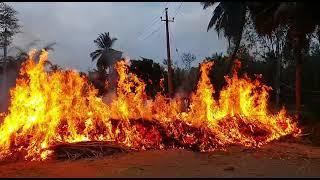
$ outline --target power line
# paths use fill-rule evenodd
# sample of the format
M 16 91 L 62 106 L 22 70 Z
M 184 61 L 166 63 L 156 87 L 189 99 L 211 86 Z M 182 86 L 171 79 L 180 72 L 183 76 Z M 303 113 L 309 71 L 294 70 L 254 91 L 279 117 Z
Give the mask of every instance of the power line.
M 156 22 L 160 22 L 158 20 L 159 17 L 161 17 L 162 14 L 166 11 L 164 10 L 163 10 L 160 15 L 160 16 L 156 16 L 153 20 L 152 22 L 153 22 L 151 26 L 148 27 L 150 27 L 156 23 Z M 164 6 L 165 7 L 167 7 L 168 3 L 167 1 Z
M 166 2 L 164 6 L 164 8 L 167 8 L 168 2 Z
M 174 17 L 176 17 L 178 13 L 182 6 L 183 2 L 181 2 L 179 6 L 175 11 L 175 13 Z
M 138 33 L 138 38 L 142 36 L 143 36 L 143 34 L 147 32 L 157 23 L 159 23 L 159 19 L 163 13 L 165 11 L 163 11 L 159 17 L 159 15 L 154 18 L 151 25 L 147 26 L 144 30 L 144 31 Z
M 180 54 L 176 45 L 175 38 L 173 38 L 173 34 L 172 31 L 170 31 L 173 43 L 172 44 L 174 45 L 176 52 L 178 56 L 178 61 L 179 63 L 182 58 L 180 55 Z M 181 9 L 183 3 L 182 1 L 177 9 L 176 7 L 174 18 L 177 17 L 178 14 Z
M 172 30 L 171 32 L 170 30 L 171 42 L 176 49 L 177 49 L 176 43 L 175 42 L 175 38 L 173 36 Z
M 161 23 L 157 24 L 157 26 L 153 26 L 156 28 L 150 29 L 151 30 L 146 33 L 138 37 L 140 38 L 137 39 L 141 40 L 146 38 L 145 37 L 150 35 L 151 34 L 155 31 L 159 29 L 161 27 Z
M 176 45 L 174 40 L 172 31 L 170 31 L 171 41 L 171 42 L 176 49 L 177 49 Z
M 158 27 L 158 28 L 153 31 L 148 35 L 144 38 L 141 40 L 144 40 L 148 38 L 154 34 L 154 33 L 159 32 L 161 26 Z M 168 3 L 167 1 L 164 5 L 165 8 L 167 8 Z M 164 9 L 161 14 L 162 15 L 165 11 L 165 9 Z M 162 22 L 160 21 L 155 21 L 155 23 L 153 23 L 153 25 L 157 22 Z M 139 37 L 141 37 L 140 35 Z
M 149 28 L 149 30 L 139 36 L 138 35 L 138 39 L 142 40 L 140 39 L 144 37 L 147 35 L 148 37 L 148 34 L 151 34 L 149 33 L 153 31 L 151 30 L 155 28 Z M 161 23 L 156 24 L 158 25 L 158 29 L 160 24 L 161 26 Z
M 181 58 L 182 59 L 178 51 L 178 49 L 174 40 L 176 39 L 174 37 L 173 39 L 173 34 L 170 30 L 170 33 L 172 41 L 173 47 L 174 47 L 176 52 L 178 56 L 177 58 L 178 58 L 177 62 L 176 63 L 180 62 Z
M 149 28 L 153 26 L 157 21 L 158 23 L 158 20 L 159 16 L 156 16 L 152 21 L 151 25 L 147 26 L 144 30 L 138 33 L 138 34 L 140 37 L 143 33 L 144 32 Z
M 171 38 L 172 40 L 171 41 L 174 46 L 176 49 L 177 51 L 177 47 L 176 44 L 174 40 L 172 31 L 170 31 Z M 182 1 L 177 9 L 176 7 L 174 18 L 175 18 L 181 7 L 183 3 Z
M 158 28 L 149 34 L 149 35 L 142 39 L 143 40 L 145 40 L 154 34 L 154 33 L 159 32 L 159 31 L 161 27 L 160 25 Z
M 138 33 L 138 38 L 142 36 L 146 31 L 147 29 L 149 31 L 153 26 L 154 25 L 158 22 L 160 22 L 158 20 L 165 11 L 166 10 L 163 10 L 160 15 L 161 16 L 158 15 L 153 18 L 151 22 L 151 25 L 147 26 L 144 30 Z M 167 3 L 166 1 L 165 6 L 167 6 L 168 2 Z

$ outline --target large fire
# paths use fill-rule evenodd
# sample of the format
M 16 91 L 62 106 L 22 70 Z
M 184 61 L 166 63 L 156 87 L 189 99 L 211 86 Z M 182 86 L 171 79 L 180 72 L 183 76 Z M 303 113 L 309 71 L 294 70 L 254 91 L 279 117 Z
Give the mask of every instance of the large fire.
M 232 77 L 226 77 L 227 84 L 220 93 L 218 101 L 213 98 L 215 92 L 207 74 L 213 65 L 211 61 L 200 66 L 200 79 L 195 92 L 191 95 L 188 109 L 183 108 L 184 100 L 177 97 L 169 100 L 159 92 L 154 99 L 150 100 L 145 93 L 145 84 L 134 74 L 128 72 L 128 66 L 124 61 L 120 61 L 115 65 L 119 76 L 117 90 L 117 96 L 109 103 L 103 102 L 101 97 L 97 96 L 97 90 L 89 83 L 85 77 L 74 71 L 59 71 L 46 72 L 44 66 L 48 56 L 47 52 L 43 51 L 37 64 L 33 59 L 36 51 L 32 51 L 29 59 L 23 64 L 16 87 L 11 90 L 11 103 L 8 113 L 4 115 L 4 119 L 0 127 L 0 159 L 19 156 L 27 160 L 43 160 L 48 158 L 52 152 L 49 147 L 63 143 L 69 143 L 83 141 L 112 141 L 134 149 L 140 150 L 153 148 L 158 149 L 173 147 L 184 148 L 201 151 L 211 151 L 232 144 L 243 145 L 249 147 L 257 147 L 286 135 L 298 135 L 300 131 L 294 119 L 287 115 L 285 108 L 276 114 L 271 114 L 267 108 L 269 87 L 262 84 L 258 79 L 252 80 L 246 76 L 239 78 L 235 70 Z

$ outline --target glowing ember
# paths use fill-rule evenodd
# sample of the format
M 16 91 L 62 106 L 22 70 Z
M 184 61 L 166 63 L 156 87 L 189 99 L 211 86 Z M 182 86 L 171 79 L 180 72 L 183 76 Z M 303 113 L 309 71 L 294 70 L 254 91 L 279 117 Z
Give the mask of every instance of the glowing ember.
M 214 88 L 207 75 L 213 64 L 212 62 L 202 64 L 200 69 L 201 74 L 197 89 L 190 99 L 190 105 L 188 111 L 183 111 L 183 100 L 178 98 L 168 100 L 159 93 L 152 101 L 148 100 L 145 91 L 145 84 L 134 74 L 128 73 L 128 68 L 125 62 L 121 61 L 116 64 L 116 69 L 119 75 L 117 95 L 110 104 L 104 103 L 101 98 L 97 96 L 97 90 L 89 84 L 86 78 L 73 71 L 63 71 L 45 72 L 44 66 L 48 54 L 43 50 L 38 65 L 33 61 L 34 51 L 31 51 L 29 60 L 22 67 L 16 87 L 11 90 L 11 105 L 0 128 L 0 159 L 19 156 L 27 160 L 43 160 L 48 158 L 51 152 L 48 148 L 57 144 L 85 141 L 113 141 L 138 150 L 153 148 L 159 149 L 169 147 L 179 147 L 202 151 L 211 151 L 232 144 L 237 144 L 252 147 L 256 147 L 286 135 L 298 135 L 300 131 L 293 119 L 287 115 L 285 109 L 276 114 L 270 114 L 267 109 L 268 92 L 270 88 L 262 84 L 259 79 L 251 80 L 246 76 L 242 78 L 238 77 L 236 70 L 232 77 L 226 77 L 227 84 L 220 93 L 220 97 L 217 101 L 213 98 Z

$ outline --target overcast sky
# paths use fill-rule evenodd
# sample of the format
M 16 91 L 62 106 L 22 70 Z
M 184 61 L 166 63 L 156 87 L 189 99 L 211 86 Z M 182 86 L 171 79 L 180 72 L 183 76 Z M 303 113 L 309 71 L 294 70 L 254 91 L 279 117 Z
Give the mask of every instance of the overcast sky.
M 160 63 L 166 56 L 165 31 L 165 23 L 160 21 L 160 16 L 164 16 L 164 10 L 165 6 L 169 6 L 169 17 L 175 17 L 175 22 L 170 23 L 171 53 L 174 62 L 180 61 L 179 55 L 185 52 L 190 52 L 196 55 L 198 61 L 196 64 L 205 57 L 217 52 L 225 52 L 227 47 L 225 39 L 219 38 L 214 30 L 207 32 L 207 25 L 212 14 L 212 9 L 204 10 L 199 2 L 185 2 L 181 4 L 180 2 L 171 2 L 167 3 L 163 2 L 95 2 L 91 3 L 85 2 L 74 2 L 62 3 L 44 2 L 40 3 L 36 2 L 11 2 L 10 4 L 19 12 L 18 16 L 23 27 L 23 32 L 15 36 L 14 44 L 23 48 L 27 44 L 36 39 L 41 40 L 39 46 L 56 41 L 55 51 L 51 53 L 50 58 L 53 62 L 68 68 L 74 68 L 82 71 L 86 71 L 90 68 L 95 68 L 95 63 L 92 63 L 89 54 L 96 48 L 93 42 L 97 37 L 99 33 L 105 32 L 109 32 L 112 37 L 118 38 L 113 48 L 124 52 L 125 57 L 132 59 L 142 57 L 151 58 Z

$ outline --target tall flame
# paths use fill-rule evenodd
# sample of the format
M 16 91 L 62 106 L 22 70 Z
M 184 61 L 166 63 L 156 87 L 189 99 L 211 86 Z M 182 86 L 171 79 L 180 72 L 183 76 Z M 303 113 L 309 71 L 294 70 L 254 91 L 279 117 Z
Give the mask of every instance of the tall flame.
M 11 90 L 11 103 L 8 114 L 4 114 L 4 120 L 0 127 L 0 159 L 18 155 L 27 160 L 46 160 L 52 152 L 48 147 L 67 142 L 92 141 L 114 141 L 136 149 L 161 148 L 168 146 L 181 146 L 187 148 L 194 148 L 202 151 L 211 150 L 231 144 L 238 144 L 251 147 L 261 145 L 289 134 L 299 134 L 300 130 L 292 118 L 287 115 L 285 108 L 276 114 L 271 114 L 267 108 L 269 87 L 262 84 L 258 79 L 252 80 L 246 76 L 240 78 L 235 70 L 232 77 L 225 77 L 227 84 L 222 90 L 218 100 L 214 99 L 214 88 L 210 81 L 208 74 L 214 62 L 203 63 L 200 68 L 200 79 L 195 92 L 191 95 L 189 108 L 186 112 L 182 109 L 183 100 L 178 98 L 168 100 L 158 92 L 154 100 L 149 100 L 145 92 L 145 83 L 134 74 L 128 72 L 128 66 L 125 61 L 119 61 L 115 66 L 119 76 L 117 90 L 117 96 L 109 103 L 102 102 L 102 98 L 97 96 L 97 91 L 85 78 L 73 70 L 46 72 L 44 66 L 48 56 L 47 52 L 43 51 L 37 64 L 33 59 L 36 51 L 31 51 L 29 59 L 23 65 L 15 88 Z

